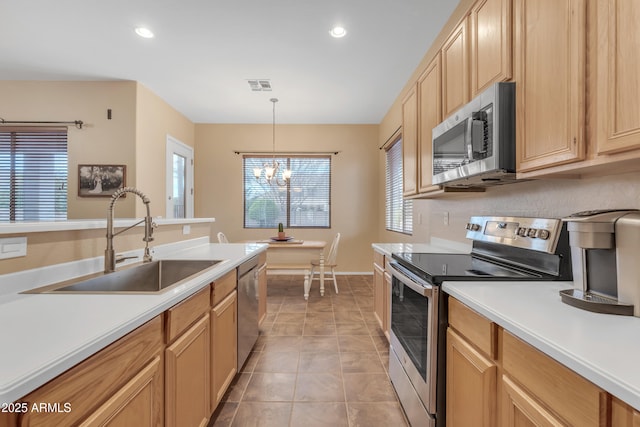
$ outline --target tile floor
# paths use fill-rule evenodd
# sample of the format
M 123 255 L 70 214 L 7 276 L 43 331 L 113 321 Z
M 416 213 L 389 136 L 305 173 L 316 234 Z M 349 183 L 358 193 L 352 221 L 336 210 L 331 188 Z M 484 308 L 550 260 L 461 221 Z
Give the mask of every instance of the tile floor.
M 308 302 L 303 299 L 302 276 L 268 276 L 267 317 L 261 328 L 261 334 L 251 354 L 212 417 L 209 427 L 244 426 L 276 427 L 355 426 L 406 426 L 407 422 L 387 374 L 388 358 L 388 343 L 377 323 L 373 313 L 372 276 L 338 276 L 339 294 L 334 293 L 332 281 L 325 284 L 325 297 L 319 296 L 319 283 L 314 281 Z

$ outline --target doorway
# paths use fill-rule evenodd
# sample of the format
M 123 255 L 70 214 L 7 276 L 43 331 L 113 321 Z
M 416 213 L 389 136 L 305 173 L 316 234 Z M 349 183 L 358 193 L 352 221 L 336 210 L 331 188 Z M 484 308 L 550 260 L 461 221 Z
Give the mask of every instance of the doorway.
M 193 184 L 193 148 L 183 143 L 170 135 L 167 135 L 166 148 L 166 178 L 167 176 L 166 189 L 167 200 L 166 207 L 166 218 L 193 218 L 193 197 L 194 193 Z

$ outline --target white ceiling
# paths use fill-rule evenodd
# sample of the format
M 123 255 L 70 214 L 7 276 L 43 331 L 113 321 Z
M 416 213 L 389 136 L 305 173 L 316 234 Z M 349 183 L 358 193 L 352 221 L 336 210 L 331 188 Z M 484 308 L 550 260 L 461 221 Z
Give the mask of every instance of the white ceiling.
M 0 0 L 0 80 L 134 80 L 143 84 L 195 123 L 270 123 L 272 118 L 270 98 L 277 97 L 276 115 L 278 123 L 379 123 L 382 119 L 456 6 L 459 0 L 141 0 Z M 273 92 L 251 92 L 247 79 L 271 79 Z M 142 39 L 133 32 L 135 26 L 148 26 L 157 36 L 152 39 Z M 333 39 L 328 32 L 338 22 L 349 31 L 343 39 Z

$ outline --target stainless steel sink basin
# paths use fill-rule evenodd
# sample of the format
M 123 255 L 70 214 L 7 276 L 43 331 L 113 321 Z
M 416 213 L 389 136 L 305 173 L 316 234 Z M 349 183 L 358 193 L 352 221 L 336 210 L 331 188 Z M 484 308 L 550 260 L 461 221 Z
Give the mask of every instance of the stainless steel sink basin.
M 197 274 L 222 262 L 222 260 L 159 260 L 123 268 L 112 273 L 101 273 L 35 289 L 24 293 L 73 293 L 77 294 L 108 293 L 156 293 L 164 291 Z

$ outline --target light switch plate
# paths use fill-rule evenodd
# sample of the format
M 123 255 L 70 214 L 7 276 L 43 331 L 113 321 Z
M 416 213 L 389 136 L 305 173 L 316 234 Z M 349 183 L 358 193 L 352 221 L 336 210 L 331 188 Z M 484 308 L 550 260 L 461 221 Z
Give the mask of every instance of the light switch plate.
M 17 257 L 26 256 L 27 252 L 27 237 L 14 237 L 12 238 L 0 238 L 0 259 L 16 258 Z

